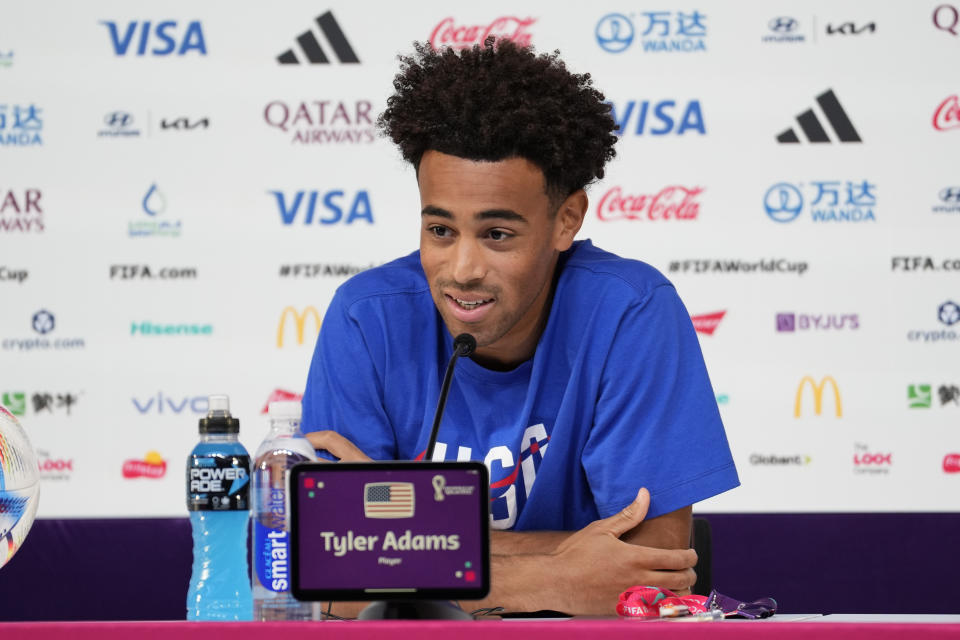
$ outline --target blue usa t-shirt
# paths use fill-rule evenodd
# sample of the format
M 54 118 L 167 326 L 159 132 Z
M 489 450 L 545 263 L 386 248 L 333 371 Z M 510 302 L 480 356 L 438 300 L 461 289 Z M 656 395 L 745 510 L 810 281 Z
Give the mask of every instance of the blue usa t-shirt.
M 560 256 L 555 290 L 547 323 L 532 359 L 507 372 L 488 370 L 466 357 L 458 360 L 434 454 L 434 460 L 482 460 L 490 470 L 491 527 L 518 530 L 575 530 L 618 511 L 633 501 L 640 486 L 651 493 L 650 519 L 736 487 L 739 483 L 699 345 L 689 316 L 670 281 L 651 266 L 603 251 L 582 240 Z M 355 276 L 338 288 L 325 316 L 310 369 L 303 404 L 303 431 L 331 429 L 345 436 L 374 460 L 423 459 L 442 381 L 452 350 L 452 338 L 434 304 L 417 252 Z

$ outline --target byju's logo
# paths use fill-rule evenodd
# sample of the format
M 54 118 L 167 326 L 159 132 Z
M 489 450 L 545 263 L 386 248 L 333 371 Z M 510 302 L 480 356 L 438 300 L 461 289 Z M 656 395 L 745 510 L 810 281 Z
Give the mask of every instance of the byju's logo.
M 712 336 L 721 322 L 725 315 L 726 311 L 715 312 L 693 316 L 691 316 L 691 320 L 696 332 Z
M 933 24 L 937 29 L 951 34 L 954 36 L 960 35 L 960 31 L 958 31 L 958 25 L 960 25 L 960 11 L 956 6 L 949 4 L 940 4 L 934 11 L 932 16 Z
M 292 133 L 291 144 L 346 144 L 373 143 L 376 137 L 371 116 L 372 104 L 367 100 L 359 100 L 351 102 L 324 100 L 317 100 L 290 105 L 283 101 L 277 100 L 267 104 L 264 110 L 264 119 L 267 124 L 285 133 Z
M 655 194 L 625 194 L 619 185 L 609 190 L 600 198 L 597 208 L 597 216 L 599 220 L 606 222 L 618 220 L 695 220 L 699 213 L 700 203 L 695 201 L 703 191 L 703 187 L 689 188 L 677 185 L 665 187 Z
M 194 52 L 202 56 L 208 55 L 200 21 L 191 21 L 182 28 L 182 24 L 170 19 L 154 23 L 150 21 L 134 21 L 124 24 L 112 21 L 99 22 L 107 28 L 115 56 L 125 56 L 131 52 L 137 56 L 167 56 L 173 54 L 179 56 Z
M 817 97 L 816 101 L 833 130 L 835 136 L 839 142 L 848 143 L 858 143 L 862 141 L 853 124 L 831 88 Z M 813 109 L 809 109 L 796 117 L 798 123 L 808 141 L 812 143 L 830 143 L 831 140 Z M 778 135 L 776 139 L 780 143 L 799 143 L 800 141 L 794 129 L 790 128 Z
M 707 35 L 706 16 L 695 9 L 692 13 L 664 11 L 653 11 L 641 12 L 639 20 L 634 12 L 628 15 L 617 13 L 607 14 L 600 19 L 595 28 L 595 36 L 598 46 L 609 53 L 620 53 L 629 48 L 638 36 L 642 50 L 647 53 L 666 52 L 689 52 L 706 50 L 705 39 Z M 638 27 L 645 27 L 638 35 Z
M 374 223 L 369 196 L 366 190 L 359 190 L 350 197 L 344 190 L 335 190 L 324 192 L 314 191 L 296 191 L 289 197 L 281 191 L 268 191 L 275 198 L 282 222 L 286 226 L 293 225 L 301 211 L 300 219 L 305 226 L 315 222 L 322 225 L 331 225 L 340 223 L 348 225 L 360 220 L 365 220 L 369 225 Z M 318 209 L 318 199 L 322 206 Z
M 828 23 L 826 27 L 826 35 L 859 35 L 865 33 L 876 33 L 876 22 L 868 22 L 858 27 L 854 21 L 848 21 L 837 24 Z
M 298 312 L 294 307 L 288 306 L 283 309 L 278 326 L 276 338 L 276 344 L 278 349 L 284 347 L 284 340 L 285 330 L 288 318 L 293 318 L 295 326 L 297 345 L 303 345 L 305 341 L 305 327 L 308 316 L 313 318 L 314 324 L 316 330 L 314 337 L 319 334 L 321 325 L 321 317 L 314 306 L 306 306 L 302 312 Z
M 842 417 L 842 402 L 840 392 L 836 380 L 831 376 L 825 376 L 818 383 L 810 376 L 805 376 L 801 381 L 796 391 L 794 413 L 795 418 L 800 418 L 803 413 L 802 408 L 805 389 L 809 386 L 813 393 L 814 407 L 814 411 L 815 415 L 820 416 L 823 410 L 823 393 L 825 388 L 828 384 L 832 387 L 834 401 L 835 415 L 838 418 Z
M 532 42 L 532 34 L 526 30 L 535 23 L 537 19 L 531 17 L 521 18 L 514 16 L 501 16 L 486 24 L 466 26 L 457 26 L 453 17 L 448 17 L 442 20 L 432 31 L 430 37 L 430 43 L 433 48 L 449 47 L 455 49 L 462 49 L 482 44 L 489 37 L 494 37 L 497 41 L 507 39 L 523 47 L 531 46 Z
M 43 126 L 43 121 L 41 117 L 42 110 L 34 104 L 22 105 L 0 104 L 0 147 L 18 147 L 39 146 L 43 144 L 42 134 Z
M 813 222 L 864 222 L 877 220 L 875 210 L 877 203 L 876 191 L 877 185 L 864 180 L 860 181 L 813 181 L 809 183 L 817 190 L 810 203 L 810 216 Z M 766 191 L 763 202 L 765 211 L 771 220 L 780 223 L 791 223 L 800 216 L 804 207 L 804 199 L 801 189 L 803 183 L 790 184 L 781 182 L 774 185 Z
M 933 125 L 936 130 L 943 131 L 950 129 L 960 128 L 960 96 L 955 94 L 946 98 L 938 107 L 935 112 L 933 118 Z
M 631 100 L 624 103 L 618 108 L 616 104 L 610 103 L 612 116 L 617 125 L 616 133 L 621 136 L 626 134 L 641 135 L 648 133 L 655 136 L 671 134 L 682 135 L 688 131 L 692 131 L 702 135 L 706 134 L 703 114 L 699 100 L 688 101 L 685 107 L 679 107 L 675 100 L 665 100 L 656 102 Z M 636 125 L 631 127 L 631 117 Z M 649 121 L 650 127 L 646 129 Z
M 354 64 L 360 61 L 332 13 L 328 11 L 315 18 L 320 30 L 339 61 L 345 64 Z M 311 64 L 329 64 L 330 60 L 312 30 L 307 30 L 296 38 L 301 54 Z M 301 63 L 296 54 L 295 50 L 292 48 L 279 55 L 277 59 L 280 64 L 290 64 L 297 65 Z
M 802 43 L 806 41 L 806 36 L 800 32 L 800 25 L 799 21 L 791 17 L 780 16 L 771 19 L 767 24 L 769 33 L 762 37 L 762 42 L 769 43 Z
M 40 204 L 42 193 L 39 189 L 11 190 L 0 191 L 0 232 L 44 232 L 44 226 L 43 211 Z
M 141 129 L 134 127 L 135 119 L 133 115 L 124 111 L 115 111 L 107 113 L 104 117 L 103 121 L 105 128 L 98 131 L 98 137 L 110 137 L 114 138 L 121 137 L 127 138 L 141 136 Z
M 142 400 L 136 397 L 131 398 L 133 405 L 140 414 L 156 413 L 161 414 L 168 412 L 180 414 L 186 411 L 196 414 L 206 414 L 208 410 L 208 396 L 194 396 L 171 397 L 159 391 L 156 395 Z
M 931 209 L 935 213 L 960 213 L 960 186 L 942 188 L 938 194 L 938 199 L 944 204 L 940 205 L 936 205 Z
M 952 327 L 960 321 L 960 305 L 953 301 L 948 300 L 938 306 L 937 311 L 937 318 L 939 322 L 951 328 L 947 329 L 933 330 L 914 330 L 908 331 L 907 337 L 908 341 L 916 342 L 918 341 L 928 343 L 944 341 L 951 342 L 960 340 L 960 334 Z
M 856 330 L 860 328 L 859 314 L 798 314 L 792 313 L 776 313 L 776 332 L 785 332 L 839 330 Z
M 180 237 L 182 230 L 182 220 L 172 221 L 155 219 L 165 212 L 167 207 L 166 199 L 155 182 L 147 190 L 141 202 L 142 212 L 148 216 L 147 220 L 129 221 L 128 226 L 128 233 L 130 237 Z

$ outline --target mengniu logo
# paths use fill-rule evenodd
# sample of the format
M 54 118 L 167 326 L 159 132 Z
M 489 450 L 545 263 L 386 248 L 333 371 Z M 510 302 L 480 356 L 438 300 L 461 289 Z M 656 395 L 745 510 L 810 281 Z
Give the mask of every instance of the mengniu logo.
M 628 50 L 638 40 L 640 49 L 645 53 L 688 52 L 707 51 L 705 40 L 707 35 L 706 15 L 694 10 L 690 12 L 676 11 L 646 11 L 628 14 L 616 13 L 607 14 L 600 18 L 595 28 L 595 36 L 598 46 L 608 53 L 617 54 Z
M 618 106 L 610 102 L 611 114 L 617 125 L 616 134 L 620 136 L 633 134 L 639 136 L 647 134 L 657 136 L 673 134 L 682 135 L 688 132 L 695 132 L 700 135 L 706 135 L 704 119 L 699 99 L 687 101 L 685 106 L 679 106 L 675 100 L 664 100 L 655 102 L 630 100 Z M 631 119 L 635 125 L 631 127 Z
M 941 131 L 952 129 L 960 128 L 960 96 L 955 94 L 945 99 L 937 108 L 933 117 L 933 125 L 936 130 Z
M 860 328 L 859 314 L 800 314 L 789 312 L 776 314 L 776 332 L 828 331 L 855 330 Z
M 27 414 L 27 402 L 28 396 L 34 416 L 40 416 L 46 413 L 53 415 L 65 414 L 70 417 L 72 407 L 77 404 L 81 393 L 66 393 L 43 391 L 29 393 L 21 391 L 6 391 L 2 393 L 2 404 L 6 406 L 12 414 L 22 417 Z
M 858 143 L 862 141 L 852 122 L 831 88 L 816 98 L 817 104 L 831 127 L 838 142 L 847 143 Z M 815 111 L 811 108 L 798 115 L 796 119 L 804 135 L 810 143 L 828 143 L 832 142 Z M 801 141 L 792 127 L 777 136 L 777 142 L 782 143 L 797 143 Z
M 192 53 L 203 56 L 208 55 L 201 23 L 197 21 L 191 21 L 185 24 L 174 20 L 155 21 L 133 21 L 126 23 L 111 21 L 100 21 L 107 29 L 115 56 L 122 57 L 131 54 L 139 57 L 146 56 L 155 56 L 162 57 L 171 55 L 182 56 Z
M 131 398 L 133 404 L 137 411 L 142 415 L 153 413 L 161 414 L 168 413 L 178 414 L 189 412 L 195 414 L 206 414 L 208 410 L 208 396 L 182 396 L 172 397 L 160 391 L 156 395 L 143 399 L 136 397 Z
M 532 17 L 521 18 L 516 16 L 500 16 L 488 24 L 470 25 L 458 25 L 453 17 L 447 17 L 435 26 L 431 33 L 429 40 L 433 48 L 449 47 L 455 49 L 463 49 L 482 44 L 487 38 L 493 36 L 497 41 L 507 39 L 523 47 L 529 47 L 532 43 L 532 35 L 528 30 L 537 20 Z
M 368 100 L 345 101 L 327 100 L 317 100 L 292 104 L 279 100 L 275 100 L 265 105 L 264 114 L 266 124 L 287 134 L 291 134 L 291 144 L 365 144 L 374 142 L 376 138 L 371 112 L 373 104 Z
M 691 316 L 691 320 L 696 332 L 712 336 L 727 312 L 725 310 L 706 314 Z
M 353 49 L 332 13 L 327 11 L 315 19 L 320 32 L 327 42 L 340 63 L 349 64 L 355 64 L 360 62 Z M 330 61 L 313 30 L 309 29 L 296 37 L 299 50 L 310 64 L 329 64 Z M 296 54 L 295 50 L 291 48 L 279 55 L 276 60 L 281 64 L 288 64 L 297 65 L 301 63 Z
M 0 147 L 20 147 L 39 146 L 43 145 L 42 133 L 43 129 L 43 121 L 41 117 L 42 110 L 34 104 L 23 105 L 11 104 L 0 104 Z
M 370 224 L 374 223 L 372 210 L 368 193 L 362 189 L 351 195 L 342 190 L 334 190 L 323 192 L 315 191 L 297 191 L 289 196 L 280 191 L 267 192 L 274 196 L 283 226 L 290 226 L 296 221 L 301 210 L 300 218 L 305 226 L 313 224 L 315 219 L 317 224 L 325 225 L 342 224 L 350 225 L 357 221 L 363 220 Z M 318 199 L 321 205 L 318 210 Z
M 144 194 L 141 203 L 141 208 L 147 219 L 128 222 L 128 234 L 130 238 L 147 237 L 162 237 L 175 238 L 180 236 L 182 231 L 182 221 L 178 220 L 172 221 L 157 218 L 166 212 L 167 204 L 166 197 L 154 182 Z
M 40 201 L 43 193 L 38 189 L 29 188 L 22 190 L 16 190 L 12 189 L 0 190 L 0 232 L 41 232 L 45 230 L 43 212 Z
M 912 384 L 908 386 L 908 408 L 913 409 L 930 409 L 933 405 L 933 389 L 931 384 Z M 937 396 L 940 402 L 941 408 L 951 405 L 953 407 L 960 407 L 960 386 L 950 383 L 942 384 L 937 387 Z
M 885 451 L 875 451 L 865 444 L 861 443 L 855 443 L 853 459 L 854 473 L 861 474 L 888 474 L 892 465 L 892 453 Z
M 812 392 L 814 407 L 814 414 L 818 416 L 822 415 L 823 409 L 823 400 L 824 390 L 828 384 L 831 388 L 833 393 L 835 416 L 838 418 L 842 417 L 842 403 L 841 396 L 837 382 L 832 376 L 825 376 L 817 383 L 812 376 L 805 376 L 801 380 L 797 388 L 795 397 L 794 414 L 795 418 L 800 418 L 803 414 L 803 399 L 805 395 L 805 390 L 809 387 Z
M 48 335 L 53 333 L 58 325 L 55 315 L 47 309 L 40 309 L 31 316 L 30 326 L 37 335 L 36 337 L 20 338 L 5 338 L 0 344 L 3 350 L 25 351 L 42 350 L 76 350 L 85 348 L 85 342 L 83 338 L 49 338 Z
M 157 479 L 164 477 L 167 469 L 167 463 L 158 452 L 151 450 L 145 455 L 143 459 L 129 459 L 123 462 L 122 471 L 123 478 L 128 479 L 140 478 Z
M 815 223 L 834 222 L 876 222 L 875 208 L 877 204 L 876 185 L 867 180 L 855 181 L 826 180 L 824 181 L 811 181 L 809 190 L 812 194 L 809 210 L 811 220 Z M 765 192 L 763 203 L 767 215 L 773 222 L 784 223 L 794 222 L 800 216 L 804 209 L 803 183 L 792 183 L 782 182 L 773 185 Z
M 289 318 L 293 319 L 295 327 L 297 344 L 303 346 L 305 339 L 305 331 L 307 318 L 311 317 L 316 330 L 315 336 L 319 334 L 320 328 L 322 323 L 321 317 L 314 306 L 306 306 L 301 313 L 291 306 L 287 306 L 282 311 L 278 325 L 276 340 L 277 348 L 282 348 L 284 344 L 285 329 Z
M 958 31 L 958 25 L 960 25 L 960 11 L 955 5 L 949 4 L 941 4 L 935 8 L 932 16 L 934 28 L 948 33 L 955 37 L 960 35 L 960 31 Z
M 302 401 L 303 394 L 278 388 L 269 394 L 267 400 L 260 413 L 266 416 L 269 412 L 269 404 L 273 402 L 284 401 L 294 401 L 298 402 Z
M 942 468 L 945 473 L 960 473 L 960 454 L 956 453 L 945 454 L 943 461 Z
M 696 200 L 705 189 L 701 187 L 686 187 L 678 185 L 663 187 L 657 194 L 627 194 L 619 185 L 609 190 L 600 198 L 597 208 L 597 216 L 599 220 L 606 222 L 621 220 L 648 220 L 653 221 L 664 220 L 694 220 L 698 217 L 700 205 Z

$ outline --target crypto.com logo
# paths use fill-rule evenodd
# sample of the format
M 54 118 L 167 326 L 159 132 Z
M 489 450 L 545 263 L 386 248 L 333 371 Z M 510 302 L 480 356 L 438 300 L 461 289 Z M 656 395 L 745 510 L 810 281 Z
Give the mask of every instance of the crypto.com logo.
M 789 183 L 778 183 L 769 188 L 764 197 L 764 205 L 767 215 L 774 221 L 782 223 L 791 222 L 799 216 L 803 207 L 803 196 L 797 187 Z
M 817 416 L 822 415 L 823 403 L 823 393 L 826 385 L 829 383 L 832 387 L 835 406 L 835 414 L 838 418 L 842 417 L 842 402 L 841 397 L 837 383 L 832 376 L 824 376 L 818 384 L 811 376 L 805 376 L 801 381 L 797 389 L 795 400 L 795 408 L 794 412 L 795 418 L 799 418 L 802 414 L 802 407 L 805 387 L 809 385 L 813 392 L 814 404 L 814 411 Z
M 296 329 L 297 345 L 304 345 L 304 336 L 305 326 L 308 315 L 313 317 L 317 333 L 319 333 L 321 325 L 321 317 L 317 310 L 312 306 L 307 306 L 302 312 L 298 312 L 294 307 L 290 306 L 283 309 L 280 319 L 277 332 L 277 347 L 281 349 L 284 345 L 284 337 L 285 329 L 288 317 L 293 317 Z

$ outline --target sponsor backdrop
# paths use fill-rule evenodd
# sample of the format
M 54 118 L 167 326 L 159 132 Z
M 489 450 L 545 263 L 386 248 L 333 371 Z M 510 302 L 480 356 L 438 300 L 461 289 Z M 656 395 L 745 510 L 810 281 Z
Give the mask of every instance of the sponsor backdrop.
M 573 71 L 591 73 L 621 128 L 618 155 L 603 181 L 589 188 L 590 208 L 581 235 L 614 252 L 651 263 L 675 282 L 697 329 L 744 486 L 698 506 L 701 511 L 951 511 L 960 508 L 960 177 L 955 157 L 960 139 L 960 84 L 951 64 L 960 54 L 960 1 L 728 3 L 609 1 L 559 9 L 550 2 L 418 3 L 416 12 L 401 4 L 299 1 L 241 11 L 225 1 L 128 3 L 102 1 L 19 3 L 6 8 L 0 28 L 0 398 L 21 419 L 37 450 L 43 481 L 40 517 L 184 515 L 184 465 L 209 393 L 229 393 L 247 449 L 253 450 L 267 429 L 261 412 L 269 399 L 301 394 L 319 325 L 334 290 L 351 275 L 417 249 L 419 204 L 414 173 L 374 128 L 397 69 L 396 55 L 418 40 L 462 48 L 493 34 L 561 53 Z

